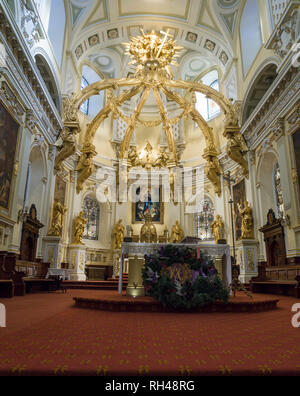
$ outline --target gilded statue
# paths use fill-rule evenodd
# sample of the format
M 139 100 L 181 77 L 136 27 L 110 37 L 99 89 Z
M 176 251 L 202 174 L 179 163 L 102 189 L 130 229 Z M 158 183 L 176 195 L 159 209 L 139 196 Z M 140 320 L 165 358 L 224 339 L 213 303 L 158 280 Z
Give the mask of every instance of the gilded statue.
M 142 227 L 141 229 L 140 240 L 141 243 L 157 243 L 158 237 L 156 228 L 152 221 L 152 218 L 151 213 L 146 213 L 145 216 L 145 223 Z
M 79 175 L 77 181 L 77 193 L 79 194 L 83 187 L 84 182 L 94 173 L 95 167 L 93 160 L 93 158 L 97 153 L 93 144 L 89 143 L 87 144 L 86 144 L 82 151 L 82 155 L 75 170 L 79 172 Z
M 205 168 L 205 173 L 207 177 L 211 182 L 213 184 L 215 192 L 218 196 L 221 196 L 221 185 L 220 176 L 222 172 L 222 170 L 220 166 L 218 158 L 215 156 L 209 155 L 205 158 L 207 159 L 207 164 Z
M 177 220 L 175 225 L 173 225 L 172 230 L 171 239 L 172 243 L 180 243 L 183 238 L 184 238 L 184 234 L 183 230 L 178 221 Z
M 238 205 L 238 209 L 242 219 L 242 232 L 241 239 L 254 239 L 254 228 L 253 213 L 252 209 L 247 201 L 244 202 L 244 206 L 243 209 L 239 203 Z
M 224 224 L 220 215 L 218 215 L 217 214 L 216 219 L 211 225 L 211 229 L 214 236 L 215 242 L 217 243 L 224 238 Z
M 128 159 L 130 162 L 131 167 L 136 167 L 140 165 L 140 160 L 138 155 L 137 150 L 135 146 L 132 146 L 128 154 Z
M 114 227 L 113 231 L 114 245 L 114 249 L 121 249 L 123 241 L 124 241 L 125 229 L 122 223 L 122 219 L 120 219 L 116 225 Z
M 160 149 L 160 152 L 154 165 L 161 168 L 167 167 L 169 160 L 169 155 L 162 149 Z
M 81 211 L 74 221 L 74 243 L 77 244 L 83 244 L 83 241 L 82 241 L 86 225 L 88 220 L 85 218 L 84 213 L 85 212 Z
M 227 154 L 230 158 L 241 166 L 243 171 L 243 175 L 248 178 L 249 174 L 248 162 L 247 161 L 244 157 L 245 146 L 245 142 L 244 145 L 242 141 L 243 137 L 238 135 L 240 135 L 239 133 L 235 134 L 234 134 L 229 133 L 227 137 L 229 138 L 226 150 Z
M 169 177 L 169 181 L 171 194 L 171 198 L 174 205 L 177 206 L 178 204 L 179 203 L 175 201 L 175 190 L 177 181 L 177 177 L 176 173 L 172 172 L 170 172 Z
M 62 143 L 61 148 L 57 156 L 56 156 L 54 168 L 57 173 L 60 170 L 62 162 L 69 157 L 75 153 L 76 149 L 76 138 L 74 134 L 74 132 L 71 128 L 65 127 L 61 135 Z
M 48 234 L 50 236 L 55 236 L 57 237 L 62 236 L 63 220 L 65 212 L 66 214 L 67 209 L 63 207 L 62 203 L 58 200 L 55 200 L 53 207 L 53 209 L 52 224 Z

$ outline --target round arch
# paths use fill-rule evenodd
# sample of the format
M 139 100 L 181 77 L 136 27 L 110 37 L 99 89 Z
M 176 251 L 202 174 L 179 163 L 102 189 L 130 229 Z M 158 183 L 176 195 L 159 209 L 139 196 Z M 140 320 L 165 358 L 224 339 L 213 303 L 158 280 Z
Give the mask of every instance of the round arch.
M 243 105 L 242 114 L 242 124 L 243 126 L 255 109 L 276 78 L 277 76 L 278 60 L 275 56 L 271 58 L 269 58 L 262 63 L 253 77 L 244 96 L 246 98 Z
M 36 65 L 45 84 L 52 99 L 55 106 L 60 113 L 61 111 L 61 106 L 62 102 L 61 95 L 59 88 L 59 84 L 57 79 L 56 74 L 51 65 L 51 61 L 43 49 L 39 48 L 35 50 L 33 55 L 35 60 Z
M 260 187 L 259 192 L 260 196 L 261 208 L 263 219 L 265 219 L 268 212 L 271 207 L 276 213 L 276 205 L 274 193 L 274 183 L 273 185 L 274 167 L 278 160 L 278 156 L 276 151 L 270 148 L 262 157 L 259 162 L 257 169 L 257 183 Z

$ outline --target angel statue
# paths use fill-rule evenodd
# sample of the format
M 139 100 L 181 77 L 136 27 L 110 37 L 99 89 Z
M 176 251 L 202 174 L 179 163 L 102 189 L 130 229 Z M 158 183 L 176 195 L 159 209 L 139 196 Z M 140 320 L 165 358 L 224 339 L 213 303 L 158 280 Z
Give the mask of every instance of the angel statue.
M 61 134 L 60 139 L 59 137 L 58 141 L 56 145 L 62 146 L 55 160 L 54 170 L 57 172 L 60 170 L 62 162 L 69 157 L 75 153 L 76 149 L 76 138 L 73 130 L 67 127 L 65 127 Z

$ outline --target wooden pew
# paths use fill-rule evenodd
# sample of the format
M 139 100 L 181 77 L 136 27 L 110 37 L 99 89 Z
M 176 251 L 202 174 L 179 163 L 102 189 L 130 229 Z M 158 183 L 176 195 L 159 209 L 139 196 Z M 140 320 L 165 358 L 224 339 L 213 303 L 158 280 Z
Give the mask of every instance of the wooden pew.
M 46 292 L 53 290 L 53 286 L 54 280 L 52 279 L 46 279 L 46 277 L 50 264 L 41 262 L 31 262 L 23 260 L 18 260 L 16 264 L 17 269 L 25 274 L 24 278 L 25 288 L 26 293 Z
M 250 282 L 252 293 L 265 293 L 286 295 L 291 296 L 296 298 L 300 298 L 300 265 L 287 265 L 279 267 L 267 267 L 263 264 L 264 265 L 259 265 L 259 273 L 258 277 L 252 278 Z
M 14 284 L 12 280 L 0 280 L 0 298 L 10 298 L 14 297 Z
M 0 280 L 11 280 L 13 283 L 14 291 L 14 295 L 19 296 L 25 296 L 25 284 L 23 278 L 26 274 L 24 272 L 20 272 L 16 270 L 16 255 L 12 253 L 0 252 Z

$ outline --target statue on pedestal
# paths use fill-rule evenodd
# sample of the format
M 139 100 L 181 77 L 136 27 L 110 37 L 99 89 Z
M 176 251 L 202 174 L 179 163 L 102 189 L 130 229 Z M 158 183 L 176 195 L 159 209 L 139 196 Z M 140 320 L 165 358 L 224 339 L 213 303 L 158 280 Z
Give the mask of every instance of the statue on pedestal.
M 87 220 L 84 216 L 84 212 L 82 210 L 79 215 L 75 218 L 74 225 L 74 243 L 77 244 L 82 244 L 83 246 L 83 241 L 82 241 L 85 228 L 86 224 L 87 224 Z
M 176 221 L 176 223 L 172 228 L 172 232 L 171 239 L 172 243 L 180 243 L 184 236 L 184 234 L 183 230 L 178 221 Z
M 150 213 L 148 211 L 145 216 L 145 223 L 142 227 L 140 237 L 140 242 L 143 243 L 157 243 L 158 238 L 157 235 L 157 231 L 155 226 L 152 222 L 152 217 Z
M 116 225 L 115 225 L 113 230 L 114 242 L 114 249 L 116 249 L 120 250 L 122 246 L 122 244 L 124 240 L 125 229 L 122 223 L 122 219 L 120 219 Z
M 211 229 L 214 236 L 215 241 L 217 244 L 224 239 L 224 224 L 220 215 L 218 215 L 217 214 L 216 219 L 211 225 Z
M 58 237 L 62 235 L 63 221 L 64 214 L 66 213 L 67 209 L 63 207 L 63 206 L 59 200 L 55 200 L 53 207 L 53 211 L 52 224 L 50 229 L 48 233 L 49 236 L 54 236 Z
M 242 219 L 242 234 L 241 238 L 242 240 L 247 239 L 254 239 L 254 230 L 253 213 L 252 209 L 247 201 L 244 202 L 244 206 L 243 209 L 239 203 L 238 205 L 238 209 Z

